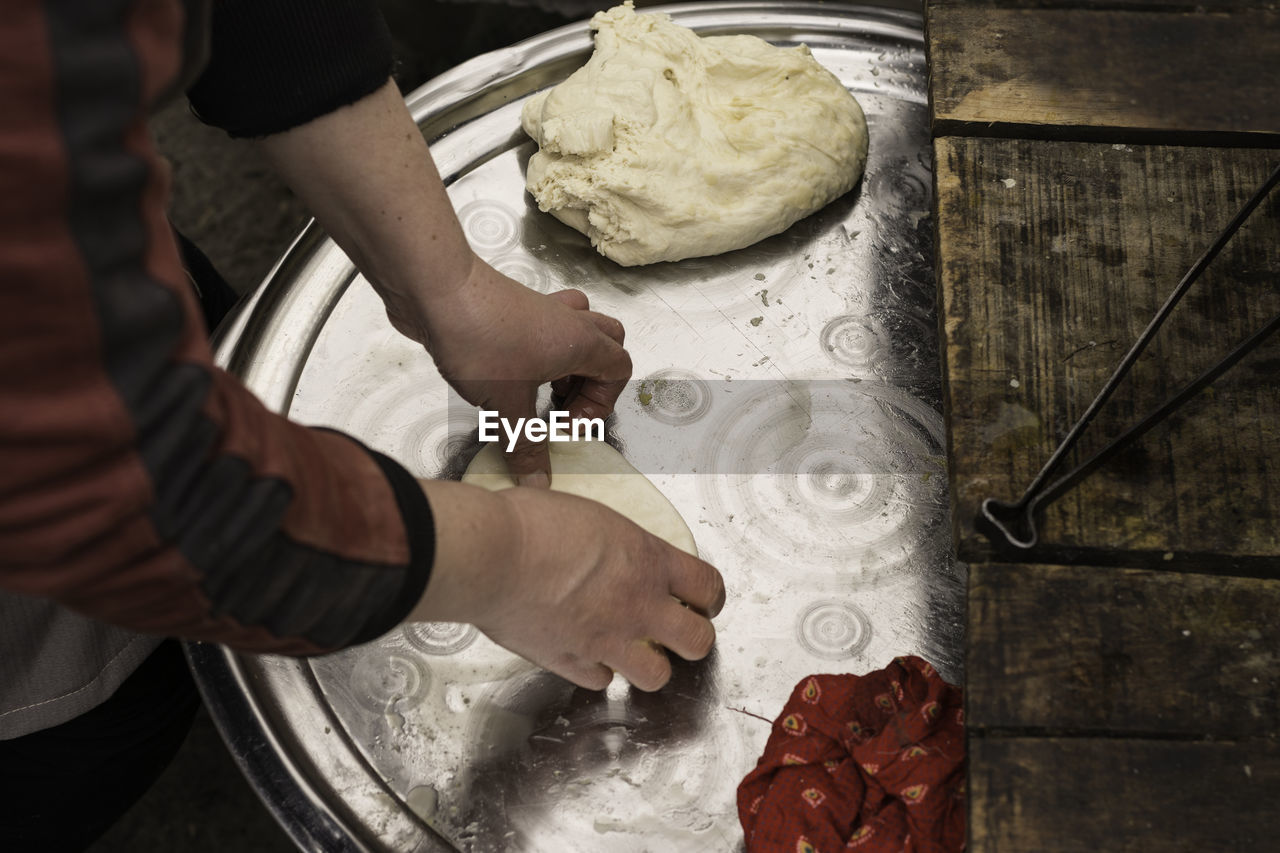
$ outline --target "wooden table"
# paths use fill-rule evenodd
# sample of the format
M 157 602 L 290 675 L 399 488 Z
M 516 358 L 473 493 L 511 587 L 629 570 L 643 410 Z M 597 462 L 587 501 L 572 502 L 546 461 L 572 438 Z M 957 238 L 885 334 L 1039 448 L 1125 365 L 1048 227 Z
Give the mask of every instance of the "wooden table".
M 1178 280 L 1280 160 L 1280 10 L 1275 2 L 1237 0 L 1088 2 L 1084 0 L 930 0 L 927 13 L 936 178 L 940 304 L 954 532 L 960 557 L 969 563 L 967 682 L 971 851 L 1280 851 L 1280 336 L 1270 341 L 1172 418 L 1049 508 L 1041 522 L 1041 544 L 1030 552 L 995 548 L 973 525 L 983 498 L 1017 499 Z M 1180 306 L 1090 430 L 1070 466 L 1132 423 L 1280 310 L 1280 195 L 1277 190 L 1254 215 Z

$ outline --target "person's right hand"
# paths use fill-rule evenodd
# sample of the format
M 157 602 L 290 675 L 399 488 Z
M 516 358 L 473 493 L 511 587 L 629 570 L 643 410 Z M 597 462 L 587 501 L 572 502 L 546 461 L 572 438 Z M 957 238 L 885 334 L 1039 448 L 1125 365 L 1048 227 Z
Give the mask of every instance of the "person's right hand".
M 425 481 L 432 504 L 455 518 L 437 518 L 437 563 L 422 604 L 413 618 L 471 622 L 498 644 L 586 689 L 604 689 L 616 671 L 641 690 L 656 691 L 670 679 L 671 669 L 664 648 L 692 661 L 707 656 L 716 636 L 711 620 L 725 604 L 725 588 L 718 570 L 660 540 L 602 504 L 561 493 L 517 488 L 477 496 L 473 486 Z M 477 540 L 452 541 L 459 537 L 487 536 L 482 555 L 467 547 Z M 441 486 L 463 499 L 448 503 L 441 501 Z M 472 552 L 464 556 L 455 551 L 455 543 Z M 455 559 L 467 559 L 460 572 Z

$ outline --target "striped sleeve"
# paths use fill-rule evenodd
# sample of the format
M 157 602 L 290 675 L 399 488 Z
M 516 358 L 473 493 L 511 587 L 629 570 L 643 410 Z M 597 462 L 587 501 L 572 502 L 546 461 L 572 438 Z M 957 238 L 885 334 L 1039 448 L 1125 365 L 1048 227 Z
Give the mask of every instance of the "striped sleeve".
M 212 365 L 194 298 L 187 289 L 164 213 L 165 179 L 145 126 L 148 107 L 179 72 L 184 20 L 179 0 L 8 0 L 0 32 L 0 448 L 0 586 L 53 598 L 88 615 L 135 630 L 225 643 L 244 650 L 308 655 L 373 638 L 402 620 L 425 589 L 435 548 L 431 510 L 415 480 L 393 461 L 340 434 L 307 429 L 267 411 L 241 384 Z

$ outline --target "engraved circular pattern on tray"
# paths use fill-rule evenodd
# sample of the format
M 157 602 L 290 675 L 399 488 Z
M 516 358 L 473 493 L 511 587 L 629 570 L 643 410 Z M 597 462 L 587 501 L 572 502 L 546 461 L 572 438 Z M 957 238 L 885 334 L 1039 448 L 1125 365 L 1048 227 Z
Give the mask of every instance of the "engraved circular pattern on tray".
M 639 382 L 638 391 L 644 413 L 668 425 L 679 426 L 691 424 L 701 419 L 711 408 L 711 391 L 707 382 L 686 371 L 678 369 L 666 369 L 652 374 Z
M 946 511 L 945 477 L 941 476 L 942 425 L 939 413 L 901 389 L 879 383 L 829 382 L 821 383 L 767 383 L 720 417 L 700 454 L 702 469 L 722 476 L 699 478 L 700 490 L 714 518 L 749 518 L 739 541 L 743 556 L 765 555 L 804 571 L 849 573 L 869 581 L 908 557 L 913 547 L 937 529 Z
M 415 648 L 429 655 L 449 655 L 462 651 L 475 641 L 479 633 L 473 626 L 462 623 L 419 623 L 408 623 L 403 630 L 406 641 Z
M 839 601 L 820 601 L 806 607 L 797 618 L 796 633 L 801 646 L 818 657 L 830 660 L 842 660 L 856 655 L 867 647 L 871 641 L 872 631 L 870 620 L 862 610 L 851 604 Z
M 918 161 L 912 160 L 903 168 L 895 170 L 881 170 L 868 177 L 866 192 L 875 195 L 888 211 L 896 213 L 917 211 L 922 214 L 928 214 L 932 194 L 927 183 L 931 178 L 931 172 L 924 169 Z
M 420 659 L 403 653 L 393 653 L 389 655 L 383 650 L 371 648 L 365 651 L 352 667 L 349 678 L 351 693 L 359 702 L 371 711 L 381 713 L 400 703 L 413 703 L 425 696 L 431 681 L 430 671 Z
M 520 225 L 516 213 L 504 205 L 489 200 L 477 200 L 462 206 L 457 212 L 460 223 L 474 249 L 479 253 L 492 255 L 519 245 Z
M 539 264 L 536 260 L 520 253 L 513 253 L 494 258 L 488 261 L 494 269 L 538 292 L 546 293 L 564 288 L 555 286 L 544 265 Z
M 419 458 L 423 460 L 425 471 L 444 471 L 462 450 L 470 446 L 468 431 L 475 428 L 471 419 L 461 412 L 451 412 L 442 417 L 438 413 L 421 418 L 416 429 L 406 440 L 410 447 L 416 446 Z
M 844 365 L 858 369 L 857 374 L 874 374 L 883 372 L 883 364 L 890 354 L 889 341 L 881 325 L 873 318 L 863 315 L 843 315 L 829 321 L 819 334 L 819 342 L 824 351 L 834 360 Z

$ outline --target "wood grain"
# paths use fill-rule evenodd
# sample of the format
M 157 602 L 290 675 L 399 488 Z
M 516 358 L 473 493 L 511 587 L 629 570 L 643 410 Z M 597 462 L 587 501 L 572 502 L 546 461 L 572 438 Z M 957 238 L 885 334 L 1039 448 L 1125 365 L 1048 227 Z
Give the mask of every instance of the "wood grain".
M 974 853 L 1137 853 L 1194 853 L 1274 850 L 1280 831 L 1280 810 L 1275 807 L 1280 785 L 1280 744 L 1269 741 L 1219 743 L 1110 739 L 1066 739 L 972 738 L 970 744 L 970 850 Z
M 1267 737 L 1280 740 L 1280 683 L 1273 674 L 1280 663 L 1280 581 L 1226 578 L 1138 570 L 1010 564 L 975 564 L 970 567 L 967 654 L 967 723 L 971 731 L 987 729 L 1064 731 L 1118 734 L 1225 738 Z
M 1276 152 L 951 138 L 935 140 L 944 379 L 955 530 L 962 559 L 985 560 L 994 552 L 972 523 L 985 497 L 1013 499 L 1026 487 L 1182 275 L 1280 158 Z M 1276 336 L 1183 410 L 1049 508 L 1041 526 L 1043 547 L 1025 558 L 1038 562 L 1097 562 L 1276 575 L 1280 539 L 1280 336 Z M 1133 423 L 1280 309 L 1280 195 L 1273 192 L 1189 294 L 1085 436 L 1072 464 Z
M 1070 137 L 1106 129 L 1170 135 L 1169 142 L 1184 142 L 1206 134 L 1208 139 L 1262 147 L 1280 142 L 1280 12 L 1262 9 L 1186 12 L 1101 9 L 990 8 L 961 3 L 930 4 L 926 19 L 935 135 L 992 135 L 1050 138 Z
M 1279 0 L 926 0 L 925 5 L 930 9 L 945 8 L 961 8 L 969 10 L 971 14 L 979 14 L 988 9 L 1080 9 L 1100 11 L 1190 12 L 1207 10 L 1214 12 L 1237 11 L 1274 11 L 1280 8 Z

